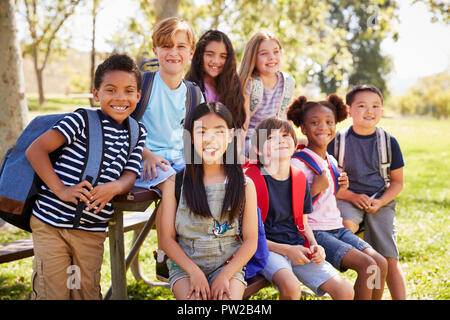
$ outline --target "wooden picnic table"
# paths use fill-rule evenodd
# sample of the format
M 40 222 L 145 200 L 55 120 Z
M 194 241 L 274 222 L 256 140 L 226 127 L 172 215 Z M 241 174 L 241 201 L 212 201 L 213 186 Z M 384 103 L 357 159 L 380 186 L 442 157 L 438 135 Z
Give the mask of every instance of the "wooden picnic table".
M 160 195 L 155 191 L 148 190 L 141 188 L 134 187 L 126 194 L 117 196 L 112 200 L 114 211 L 113 218 L 110 220 L 108 229 L 110 246 L 111 276 L 112 286 L 105 296 L 105 299 L 112 299 L 123 300 L 127 299 L 126 272 L 131 265 L 134 274 L 136 278 L 144 279 L 146 284 L 152 286 L 156 285 L 165 286 L 165 283 L 154 283 L 146 279 L 140 273 L 138 261 L 138 253 L 150 230 L 154 227 L 157 209 L 160 201 Z M 155 207 L 144 226 L 141 230 L 135 231 L 132 248 L 125 259 L 124 237 L 123 218 L 124 211 L 145 212 L 153 202 Z

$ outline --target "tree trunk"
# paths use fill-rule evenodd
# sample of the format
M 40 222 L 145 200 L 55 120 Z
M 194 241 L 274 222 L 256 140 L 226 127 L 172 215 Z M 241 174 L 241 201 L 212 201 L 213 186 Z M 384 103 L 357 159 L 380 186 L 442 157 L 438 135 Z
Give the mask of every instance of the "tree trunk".
M 156 0 L 154 4 L 155 6 L 156 22 L 157 22 L 166 18 L 174 16 L 177 16 L 178 8 L 181 0 Z
M 0 43 L 0 99 L 1 103 L 0 122 L 0 160 L 3 161 L 3 156 L 10 145 L 14 144 L 17 138 L 26 125 L 28 114 L 27 105 L 25 95 L 25 88 L 22 63 L 22 58 L 19 43 L 17 36 L 17 30 L 15 16 L 14 0 L 1 0 L 0 5 Z
M 37 69 L 36 71 L 36 75 L 38 87 L 39 100 L 39 104 L 40 106 L 44 106 L 46 103 L 43 85 L 43 70 L 41 69 Z
M 96 24 L 96 20 L 98 4 L 98 1 L 94 1 L 93 3 L 92 18 L 93 27 L 92 32 L 91 52 L 90 71 L 90 93 L 92 93 L 94 87 L 95 65 L 95 59 L 96 51 L 95 46 Z M 89 98 L 90 105 L 93 109 L 95 107 L 94 100 L 93 98 Z

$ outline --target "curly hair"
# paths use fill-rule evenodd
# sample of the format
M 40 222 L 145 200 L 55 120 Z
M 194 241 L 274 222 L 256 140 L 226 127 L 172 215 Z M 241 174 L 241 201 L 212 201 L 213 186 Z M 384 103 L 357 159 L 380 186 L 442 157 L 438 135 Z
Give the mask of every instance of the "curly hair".
M 287 119 L 292 121 L 296 127 L 300 127 L 304 122 L 305 117 L 308 111 L 315 107 L 319 106 L 323 106 L 331 109 L 335 117 L 336 123 L 340 122 L 346 119 L 348 115 L 348 106 L 340 97 L 335 94 L 332 94 L 327 97 L 327 100 L 323 101 L 307 101 L 307 98 L 304 96 L 300 96 L 293 101 L 288 108 L 287 115 Z
M 139 70 L 133 59 L 128 56 L 124 54 L 114 54 L 109 57 L 98 66 L 95 72 L 94 79 L 94 88 L 99 89 L 103 80 L 105 74 L 110 71 L 124 71 L 133 74 L 136 80 L 137 88 L 139 91 L 141 88 L 141 75 Z
M 203 79 L 204 75 L 203 58 L 206 46 L 213 41 L 224 43 L 227 53 L 227 57 L 222 71 L 217 77 L 217 84 L 216 91 L 220 102 L 224 104 L 232 113 L 235 128 L 243 128 L 246 117 L 246 113 L 244 107 L 244 99 L 243 90 L 237 72 L 237 67 L 236 56 L 231 41 L 225 33 L 217 30 L 209 30 L 198 40 L 191 64 L 190 68 L 186 74 L 185 79 L 197 83 L 204 93 L 205 87 Z

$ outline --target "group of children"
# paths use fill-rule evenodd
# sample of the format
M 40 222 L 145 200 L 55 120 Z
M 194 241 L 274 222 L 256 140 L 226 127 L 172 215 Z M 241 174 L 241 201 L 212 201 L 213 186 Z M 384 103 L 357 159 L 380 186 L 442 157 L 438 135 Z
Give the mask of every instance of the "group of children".
M 126 119 L 133 113 L 141 96 L 141 76 L 134 62 L 127 55 L 113 55 L 99 65 L 95 75 L 94 99 L 99 102 L 105 143 L 102 173 L 97 184 L 79 180 L 81 161 L 86 155 L 86 124 L 79 112 L 69 114 L 28 148 L 27 157 L 44 184 L 34 207 L 31 223 L 35 253 L 32 282 L 35 299 L 101 299 L 99 281 L 107 223 L 113 212 L 110 200 L 134 186 L 157 189 L 163 195 L 156 219 L 159 251 L 166 254 L 171 289 L 177 299 L 241 299 L 246 286 L 245 267 L 257 250 L 261 181 L 244 172 L 243 166 L 262 176 L 268 193 L 267 209 L 264 214 L 264 226 L 269 256 L 261 274 L 273 283 L 280 292 L 280 299 L 300 299 L 301 282 L 319 295 L 327 293 L 334 299 L 381 299 L 386 281 L 393 299 L 405 299 L 405 283 L 398 260 L 395 229 L 395 198 L 402 189 L 402 168 L 404 164 L 398 143 L 391 136 L 392 160 L 389 182 L 380 177 L 375 131 L 381 116 L 383 100 L 380 91 L 369 84 L 350 89 L 345 103 L 337 95 L 331 95 L 324 101 L 307 101 L 306 97 L 292 98 L 295 82 L 292 76 L 280 70 L 282 48 L 280 42 L 269 32 L 258 32 L 247 43 L 239 69 L 230 39 L 223 32 L 212 30 L 205 33 L 196 44 L 193 31 L 185 21 L 172 17 L 157 23 L 152 34 L 153 50 L 159 64 L 140 126 L 141 135 L 135 148 L 126 156 L 129 145 Z M 354 122 L 346 136 L 345 171 L 339 169 L 333 156 L 336 124 L 347 117 L 348 111 Z M 203 93 L 199 105 L 191 106 L 186 102 L 188 90 L 182 75 L 191 61 L 185 80 L 194 82 Z M 73 265 L 80 267 L 81 286 L 75 289 L 67 287 L 67 268 Z M 337 272 L 351 268 L 357 272 L 357 279 L 353 287 Z M 73 224 L 74 210 L 79 200 L 86 204 L 78 227 Z M 301 149 L 291 122 L 308 138 L 307 146 Z M 63 151 L 56 163 L 52 164 L 49 153 L 61 147 Z M 366 242 L 354 234 L 364 220 Z M 181 190 L 177 196 L 176 177 L 182 177 Z

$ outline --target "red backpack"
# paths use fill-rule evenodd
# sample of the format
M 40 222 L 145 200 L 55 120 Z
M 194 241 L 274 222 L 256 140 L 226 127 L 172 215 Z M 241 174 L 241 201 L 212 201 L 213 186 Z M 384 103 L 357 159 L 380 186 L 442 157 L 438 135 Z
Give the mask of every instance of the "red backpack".
M 299 169 L 291 165 L 290 168 L 292 180 L 292 203 L 294 219 L 298 232 L 304 237 L 304 246 L 309 248 L 310 244 L 305 234 L 303 219 L 303 208 L 305 191 L 307 182 L 304 173 Z M 269 196 L 266 183 L 258 165 L 254 164 L 244 164 L 244 172 L 248 177 L 252 179 L 255 185 L 257 196 L 257 204 L 261 211 L 261 216 L 263 223 L 267 217 L 269 206 Z M 307 258 L 311 259 L 311 253 Z

